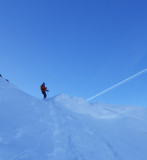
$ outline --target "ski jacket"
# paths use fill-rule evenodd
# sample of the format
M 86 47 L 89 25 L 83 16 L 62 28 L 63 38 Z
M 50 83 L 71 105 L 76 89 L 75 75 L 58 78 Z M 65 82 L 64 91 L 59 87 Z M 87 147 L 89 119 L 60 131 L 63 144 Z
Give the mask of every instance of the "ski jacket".
M 42 84 L 40 88 L 41 90 L 42 91 L 46 91 L 46 87 L 43 85 Z

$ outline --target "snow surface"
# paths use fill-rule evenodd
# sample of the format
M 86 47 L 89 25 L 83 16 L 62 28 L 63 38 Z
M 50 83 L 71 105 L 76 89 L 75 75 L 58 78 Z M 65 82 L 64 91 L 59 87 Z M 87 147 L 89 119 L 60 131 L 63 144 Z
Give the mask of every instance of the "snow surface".
M 99 103 L 91 104 L 87 103 L 83 103 L 83 99 L 75 97 L 71 98 L 66 95 L 60 95 L 44 100 L 40 100 L 25 93 L 2 78 L 0 78 L 0 160 L 147 160 L 147 108 L 127 106 L 117 106 Z

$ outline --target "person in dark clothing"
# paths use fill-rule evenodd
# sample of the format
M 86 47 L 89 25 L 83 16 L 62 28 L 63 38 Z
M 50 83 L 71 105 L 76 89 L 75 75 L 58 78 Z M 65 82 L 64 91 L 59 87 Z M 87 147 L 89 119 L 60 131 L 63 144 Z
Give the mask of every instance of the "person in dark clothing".
M 45 87 L 45 83 L 43 81 L 43 83 L 40 87 L 41 90 L 43 95 L 44 95 L 44 100 L 47 96 L 46 91 L 48 92 L 47 87 Z
M 2 77 L 1 73 L 0 76 L 1 77 Z

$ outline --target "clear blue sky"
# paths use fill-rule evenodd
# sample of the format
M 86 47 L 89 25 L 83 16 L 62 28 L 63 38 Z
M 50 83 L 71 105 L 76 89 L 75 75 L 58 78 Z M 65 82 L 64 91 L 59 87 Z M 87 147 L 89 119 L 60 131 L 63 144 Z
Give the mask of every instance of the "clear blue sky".
M 50 91 L 49 97 L 60 93 L 64 93 L 73 96 L 88 98 L 140 71 L 147 67 L 147 1 L 145 0 L 85 0 L 0 0 L 0 73 L 12 83 L 31 95 L 41 98 L 40 87 L 41 83 L 45 82 Z M 118 87 L 109 92 L 94 99 L 94 101 L 114 104 L 147 106 L 147 73 Z

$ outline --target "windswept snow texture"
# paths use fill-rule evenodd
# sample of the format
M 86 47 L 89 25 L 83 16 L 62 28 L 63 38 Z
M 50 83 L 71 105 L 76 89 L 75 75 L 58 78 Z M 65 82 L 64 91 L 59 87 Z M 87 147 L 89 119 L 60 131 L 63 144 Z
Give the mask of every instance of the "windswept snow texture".
M 139 107 L 135 107 L 127 106 L 129 107 L 100 104 L 96 104 L 82 103 L 83 99 L 81 98 L 71 98 L 66 95 L 61 95 L 45 100 L 40 100 L 26 94 L 2 78 L 0 78 L 0 160 L 147 160 L 147 108 Z

